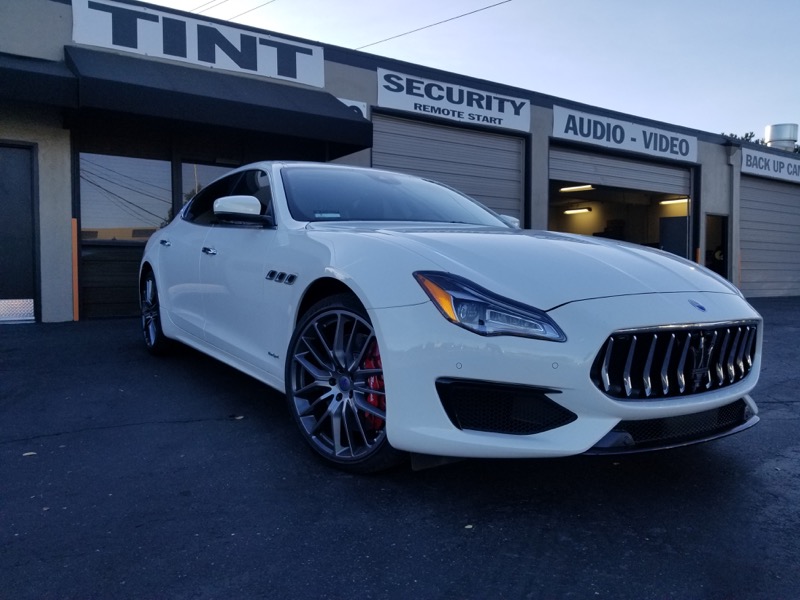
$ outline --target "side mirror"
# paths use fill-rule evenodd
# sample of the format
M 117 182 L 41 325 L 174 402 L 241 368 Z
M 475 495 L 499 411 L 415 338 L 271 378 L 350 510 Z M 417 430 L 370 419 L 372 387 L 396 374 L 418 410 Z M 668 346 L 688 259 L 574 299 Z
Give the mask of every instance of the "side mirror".
M 507 224 L 514 228 L 519 229 L 520 227 L 520 220 L 515 217 L 507 215 L 501 215 L 500 216 L 503 221 Z
M 223 196 L 214 201 L 214 213 L 222 222 L 237 223 L 243 223 L 260 225 L 264 227 L 271 227 L 275 225 L 272 216 L 261 214 L 262 206 L 259 200 L 253 196 L 241 195 L 235 195 L 233 196 Z

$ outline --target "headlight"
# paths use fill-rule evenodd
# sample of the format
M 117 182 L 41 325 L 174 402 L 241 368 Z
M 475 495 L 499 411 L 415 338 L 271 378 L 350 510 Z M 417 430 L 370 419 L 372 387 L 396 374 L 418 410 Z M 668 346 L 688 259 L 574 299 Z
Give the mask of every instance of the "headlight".
M 487 336 L 504 335 L 511 335 L 563 342 L 568 338 L 551 318 L 543 311 L 496 295 L 465 279 L 451 274 L 436 272 L 415 272 L 414 277 L 445 318 L 454 323 L 478 334 Z

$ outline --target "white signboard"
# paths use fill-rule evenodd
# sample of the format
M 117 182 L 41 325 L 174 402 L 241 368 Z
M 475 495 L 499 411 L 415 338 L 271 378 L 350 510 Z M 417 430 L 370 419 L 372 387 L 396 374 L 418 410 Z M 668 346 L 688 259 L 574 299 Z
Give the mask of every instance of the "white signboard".
M 528 100 L 499 95 L 474 89 L 403 74 L 378 68 L 378 106 L 395 109 L 462 122 L 500 128 L 513 129 L 526 132 L 530 132 L 530 104 Z
M 742 160 L 741 171 L 742 173 L 783 180 L 795 183 L 800 183 L 800 158 L 794 158 L 793 155 L 783 156 L 742 148 Z
M 662 158 L 692 162 L 697 162 L 697 138 L 629 122 L 617 120 L 568 109 L 554 105 L 553 137 L 611 148 L 655 156 Z
M 73 14 L 73 42 L 231 71 L 292 81 L 324 88 L 324 57 L 322 48 L 242 29 L 184 16 L 136 4 L 126 4 L 112 0 L 72 0 Z

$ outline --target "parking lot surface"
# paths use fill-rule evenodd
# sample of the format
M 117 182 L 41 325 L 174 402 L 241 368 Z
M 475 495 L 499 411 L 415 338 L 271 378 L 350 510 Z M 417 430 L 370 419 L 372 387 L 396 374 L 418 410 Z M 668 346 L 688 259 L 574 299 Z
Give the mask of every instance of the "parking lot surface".
M 636 456 L 510 461 L 469 460 L 417 473 L 405 468 L 376 476 L 354 476 L 327 468 L 308 451 L 290 418 L 281 394 L 183 346 L 166 358 L 153 358 L 143 349 L 136 319 L 0 326 L 0 598 L 271 598 L 292 599 L 473 598 L 792 599 L 800 596 L 800 297 L 753 300 L 766 321 L 762 378 L 753 395 L 761 408 L 761 423 L 749 431 L 704 445 Z

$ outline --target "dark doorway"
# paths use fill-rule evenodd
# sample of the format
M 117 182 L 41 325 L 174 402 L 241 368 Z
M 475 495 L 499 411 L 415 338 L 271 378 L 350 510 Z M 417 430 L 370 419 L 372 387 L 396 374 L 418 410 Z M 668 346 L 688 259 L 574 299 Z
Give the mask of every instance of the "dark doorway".
M 0 223 L 0 237 L 3 241 L 0 252 L 0 321 L 34 320 L 35 278 L 34 225 L 34 153 L 31 147 L 0 145 L 0 205 L 2 212 Z
M 728 243 L 728 216 L 707 214 L 706 217 L 706 241 L 705 266 L 729 280 Z
M 662 217 L 659 219 L 660 241 L 661 249 L 668 251 L 684 258 L 688 258 L 688 244 L 689 222 L 688 217 Z

